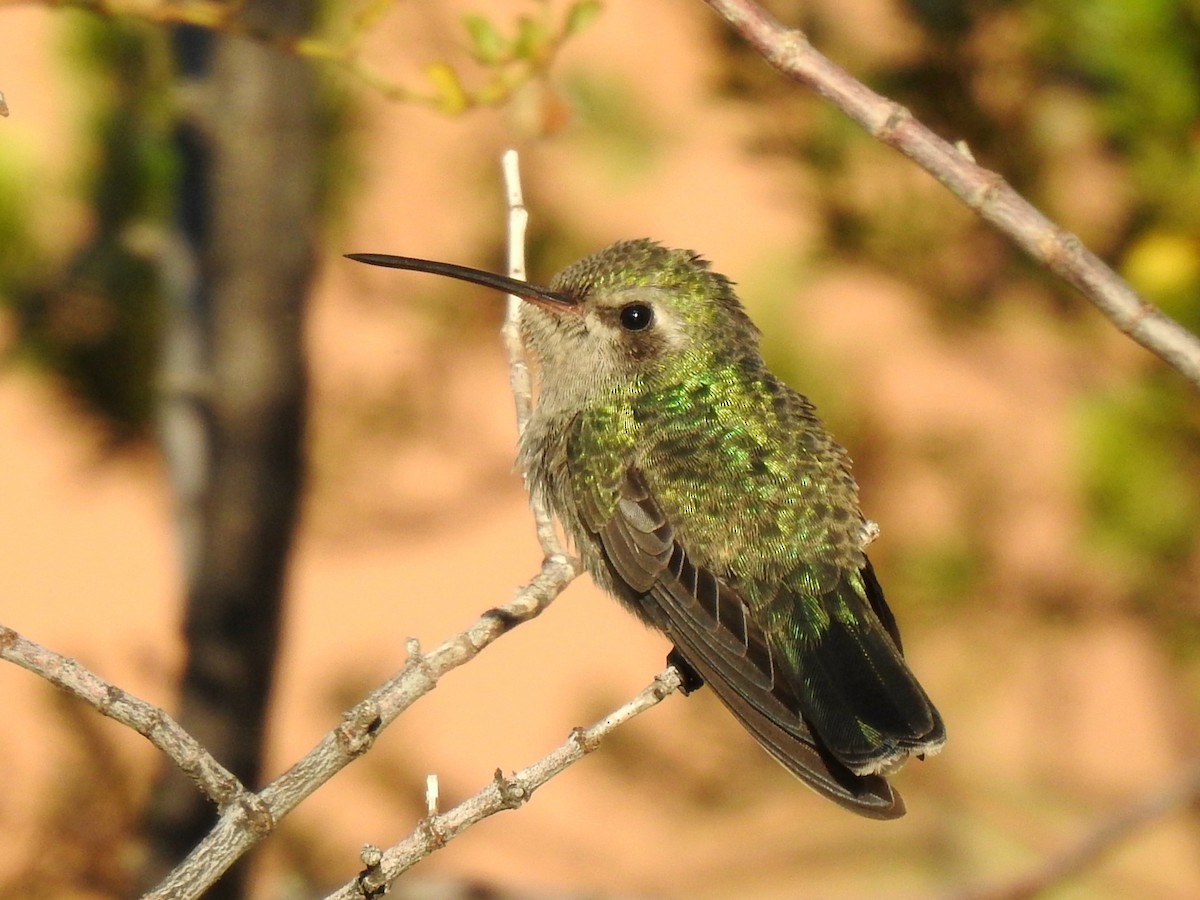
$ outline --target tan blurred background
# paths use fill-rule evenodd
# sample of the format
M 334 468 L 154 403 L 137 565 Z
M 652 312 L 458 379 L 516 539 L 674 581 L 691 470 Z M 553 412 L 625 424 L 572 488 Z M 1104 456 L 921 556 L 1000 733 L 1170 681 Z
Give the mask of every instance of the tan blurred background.
M 527 807 L 483 822 L 407 875 L 401 885 L 476 886 L 528 897 L 936 897 L 1013 883 L 1184 773 L 1197 754 L 1197 402 L 1193 391 L 976 222 L 931 180 L 752 59 L 699 1 L 615 2 L 563 48 L 548 80 L 524 88 L 509 106 L 453 116 L 386 99 L 362 82 L 330 70 L 342 132 L 306 336 L 312 373 L 308 484 L 291 569 L 266 772 L 273 778 L 337 723 L 340 711 L 402 666 L 407 636 L 434 647 L 534 574 L 540 557 L 513 460 L 514 435 L 496 298 L 462 285 L 353 265 L 342 252 L 393 252 L 498 268 L 504 227 L 497 157 L 510 144 L 522 150 L 535 278 L 616 239 L 647 236 L 700 251 L 733 280 L 764 334 L 768 362 L 813 399 L 854 456 L 866 513 L 882 525 L 875 564 L 904 633 L 907 655 L 948 722 L 948 749 L 896 777 L 910 814 L 894 824 L 859 820 L 817 799 L 776 766 L 706 693 L 672 697 L 538 793 Z M 1162 26 L 1109 13 L 1123 4 L 1045 2 L 974 5 L 845 0 L 778 9 L 810 29 L 817 45 L 974 152 L 1186 322 L 1197 324 L 1196 88 L 1135 58 L 1096 75 L 1095 62 L 1126 27 L 1195 81 L 1198 23 L 1168 2 Z M 179 559 L 170 491 L 152 436 L 120 441 L 35 354 L 13 353 L 0 382 L 0 621 L 168 710 L 181 660 Z M 444 807 L 537 758 L 649 682 L 670 649 L 581 579 L 544 614 L 454 673 L 383 735 L 373 751 L 303 805 L 259 851 L 255 897 L 309 897 L 354 876 L 362 843 L 393 844 L 420 818 L 425 773 L 439 774 Z M 130 836 L 159 760 L 144 740 L 62 698 L 31 674 L 0 665 L 0 883 L 18 896 L 116 896 L 138 854 Z M 84 17 L 29 5 L 0 9 L 0 84 L 13 114 L 0 122 L 2 185 L 46 259 L 61 261 L 90 226 L 79 184 L 96 151 L 86 136 L 91 75 L 66 59 Z M 1051 895 L 1188 897 L 1200 892 L 1200 821 L 1179 810 L 1140 829 Z M 447 59 L 474 78 L 458 16 L 478 4 L 399 3 L 373 28 L 364 57 L 393 80 L 419 82 L 424 64 Z M 486 4 L 499 29 L 538 5 L 516 0 Z M 12 348 L 22 334 L 11 307 L 0 328 Z

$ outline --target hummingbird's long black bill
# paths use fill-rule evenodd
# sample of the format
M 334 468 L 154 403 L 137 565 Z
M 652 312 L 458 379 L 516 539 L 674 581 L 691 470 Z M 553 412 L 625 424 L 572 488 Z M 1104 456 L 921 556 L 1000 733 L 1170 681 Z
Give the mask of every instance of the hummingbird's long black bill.
M 423 272 L 453 278 L 486 287 L 517 296 L 543 308 L 556 312 L 579 312 L 579 304 L 577 300 L 565 294 L 506 276 L 464 266 L 425 259 L 383 254 L 356 254 L 345 254 L 348 259 L 372 265 Z

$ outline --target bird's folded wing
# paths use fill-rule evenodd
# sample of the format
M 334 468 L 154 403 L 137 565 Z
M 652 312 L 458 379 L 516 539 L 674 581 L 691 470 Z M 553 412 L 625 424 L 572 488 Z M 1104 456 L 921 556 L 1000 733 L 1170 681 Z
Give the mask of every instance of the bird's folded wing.
M 631 466 L 614 486 L 616 496 L 580 498 L 585 523 L 595 532 L 607 563 L 615 576 L 644 598 L 654 617 L 682 655 L 740 721 L 777 760 L 821 794 L 864 816 L 892 819 L 904 813 L 903 801 L 881 776 L 854 774 L 817 741 L 802 717 L 794 685 L 779 674 L 771 644 L 736 590 L 716 574 L 691 562 L 637 467 Z

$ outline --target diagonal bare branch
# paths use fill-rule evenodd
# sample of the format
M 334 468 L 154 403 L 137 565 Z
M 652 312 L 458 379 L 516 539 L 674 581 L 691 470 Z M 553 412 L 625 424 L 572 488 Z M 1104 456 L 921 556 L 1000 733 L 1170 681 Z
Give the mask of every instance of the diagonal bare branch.
M 167 713 L 103 679 L 73 659 L 59 654 L 25 638 L 12 629 L 0 625 L 0 658 L 22 667 L 87 703 L 101 713 L 135 730 L 166 755 L 222 810 L 243 801 L 248 795 L 239 780 L 219 763 Z
M 782 74 L 810 87 L 866 130 L 874 138 L 900 151 L 932 175 L 979 215 L 1017 243 L 1035 259 L 1082 292 L 1120 330 L 1178 371 L 1200 389 L 1200 339 L 1139 295 L 1081 242 L 1078 237 L 1053 223 L 1014 190 L 998 174 L 978 166 L 965 151 L 940 138 L 914 118 L 906 108 L 874 92 L 817 51 L 800 30 L 786 28 L 753 0 L 704 0 L 708 5 Z
M 473 825 L 499 812 L 517 808 L 527 802 L 535 790 L 597 748 L 605 737 L 618 727 L 654 706 L 680 687 L 680 675 L 673 667 L 668 667 L 635 697 L 588 728 L 575 728 L 563 744 L 537 762 L 507 777 L 498 768 L 492 782 L 474 795 L 446 812 L 424 818 L 409 837 L 380 854 L 370 849 L 363 854 L 368 868 L 354 880 L 329 896 L 328 900 L 361 900 L 365 897 L 380 897 L 401 874 Z

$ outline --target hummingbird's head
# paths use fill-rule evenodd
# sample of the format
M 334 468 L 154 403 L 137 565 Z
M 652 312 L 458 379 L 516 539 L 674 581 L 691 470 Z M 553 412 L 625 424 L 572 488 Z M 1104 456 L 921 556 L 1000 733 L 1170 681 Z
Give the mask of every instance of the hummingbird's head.
M 711 270 L 708 262 L 691 251 L 666 248 L 647 239 L 618 242 L 573 264 L 558 274 L 547 288 L 474 269 L 413 258 L 356 253 L 349 258 L 373 264 L 440 274 L 502 290 L 529 302 L 521 317 L 521 334 L 540 364 L 543 400 L 557 400 L 571 406 L 634 388 L 639 384 L 710 366 L 716 361 L 740 358 L 758 362 L 758 331 L 743 310 L 727 278 Z
M 550 312 L 572 334 L 581 333 L 595 345 L 594 350 L 623 359 L 619 367 L 630 373 L 649 371 L 687 355 L 757 353 L 758 331 L 746 315 L 727 278 L 712 271 L 707 260 L 689 250 L 670 249 L 647 239 L 618 242 L 569 266 L 552 280 L 550 289 L 576 301 L 579 313 L 575 319 Z

